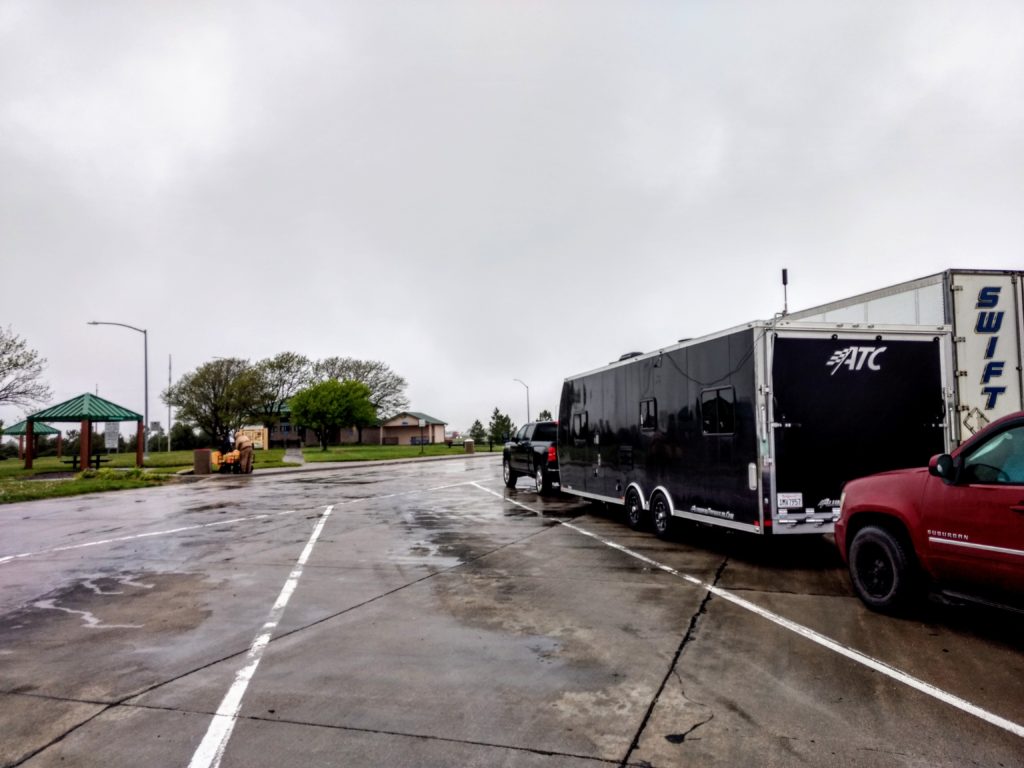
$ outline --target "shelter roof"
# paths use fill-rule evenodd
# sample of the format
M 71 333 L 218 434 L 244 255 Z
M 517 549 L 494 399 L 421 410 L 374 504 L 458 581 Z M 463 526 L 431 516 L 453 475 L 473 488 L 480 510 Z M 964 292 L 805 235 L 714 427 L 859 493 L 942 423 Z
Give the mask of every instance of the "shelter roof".
M 93 394 L 84 394 L 30 415 L 26 418 L 34 421 L 61 422 L 72 422 L 86 420 L 104 422 L 139 421 L 143 420 L 143 416 Z
M 3 428 L 3 436 L 20 435 L 26 435 L 26 421 L 21 421 L 16 424 Z M 54 428 L 42 423 L 33 423 L 33 434 L 38 436 L 41 435 L 52 435 L 59 434 L 60 430 Z

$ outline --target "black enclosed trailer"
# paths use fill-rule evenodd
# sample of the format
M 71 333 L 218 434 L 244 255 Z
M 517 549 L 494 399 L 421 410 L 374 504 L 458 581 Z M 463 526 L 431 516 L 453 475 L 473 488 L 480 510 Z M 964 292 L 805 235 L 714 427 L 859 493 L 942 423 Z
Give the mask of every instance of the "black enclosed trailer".
M 645 354 L 629 356 L 605 367 L 565 379 L 560 402 L 558 447 L 562 492 L 626 506 L 627 519 L 633 526 L 649 515 L 657 533 L 665 533 L 672 516 L 757 533 L 829 533 L 838 514 L 842 486 L 847 480 L 883 470 L 919 466 L 950 447 L 946 418 L 950 404 L 951 336 L 949 326 L 876 326 L 854 329 L 837 325 L 755 323 Z

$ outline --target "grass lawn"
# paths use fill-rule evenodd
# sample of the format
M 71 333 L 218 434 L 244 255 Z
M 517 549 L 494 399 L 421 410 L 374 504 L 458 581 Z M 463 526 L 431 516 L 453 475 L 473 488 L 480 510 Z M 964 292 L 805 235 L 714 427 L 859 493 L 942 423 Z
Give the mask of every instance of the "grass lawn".
M 356 445 L 330 446 L 326 452 L 317 447 L 307 447 L 302 450 L 306 462 L 369 461 L 408 458 L 414 458 L 422 456 L 443 456 L 464 454 L 464 448 L 458 444 L 449 448 L 445 443 L 420 446 L 396 445 Z M 487 452 L 487 445 L 479 445 L 475 446 L 477 452 Z M 502 444 L 495 444 L 494 451 L 499 453 L 502 449 Z
M 151 453 L 144 463 L 145 472 L 134 472 L 135 453 L 108 454 L 109 459 L 98 473 L 93 471 L 72 475 L 69 456 L 61 460 L 54 456 L 34 458 L 32 470 L 25 470 L 23 461 L 12 458 L 0 462 L 0 504 L 122 489 L 146 487 L 165 482 L 168 476 L 193 467 L 193 450 Z M 254 451 L 254 469 L 295 466 L 283 461 L 284 449 Z

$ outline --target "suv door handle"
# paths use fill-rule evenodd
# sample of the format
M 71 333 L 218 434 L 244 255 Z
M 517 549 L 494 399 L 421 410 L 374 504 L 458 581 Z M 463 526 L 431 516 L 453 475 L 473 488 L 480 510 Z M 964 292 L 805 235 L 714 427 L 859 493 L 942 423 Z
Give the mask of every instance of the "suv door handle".
M 1013 511 L 1024 514 L 1024 501 L 1020 501 L 1017 505 L 1011 505 L 1010 508 Z

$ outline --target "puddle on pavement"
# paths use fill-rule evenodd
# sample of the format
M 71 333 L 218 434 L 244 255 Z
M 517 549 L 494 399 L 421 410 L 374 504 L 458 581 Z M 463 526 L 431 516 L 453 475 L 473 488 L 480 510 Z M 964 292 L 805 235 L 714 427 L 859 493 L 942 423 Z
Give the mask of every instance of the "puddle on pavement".
M 138 572 L 92 575 L 38 597 L 27 604 L 0 617 L 0 649 L 8 649 L 29 642 L 34 649 L 67 642 L 64 633 L 81 628 L 95 632 L 106 629 L 129 630 L 143 630 L 148 634 L 155 632 L 181 632 L 196 628 L 211 612 L 203 607 L 199 595 L 207 590 L 206 578 L 203 574 L 155 573 Z

